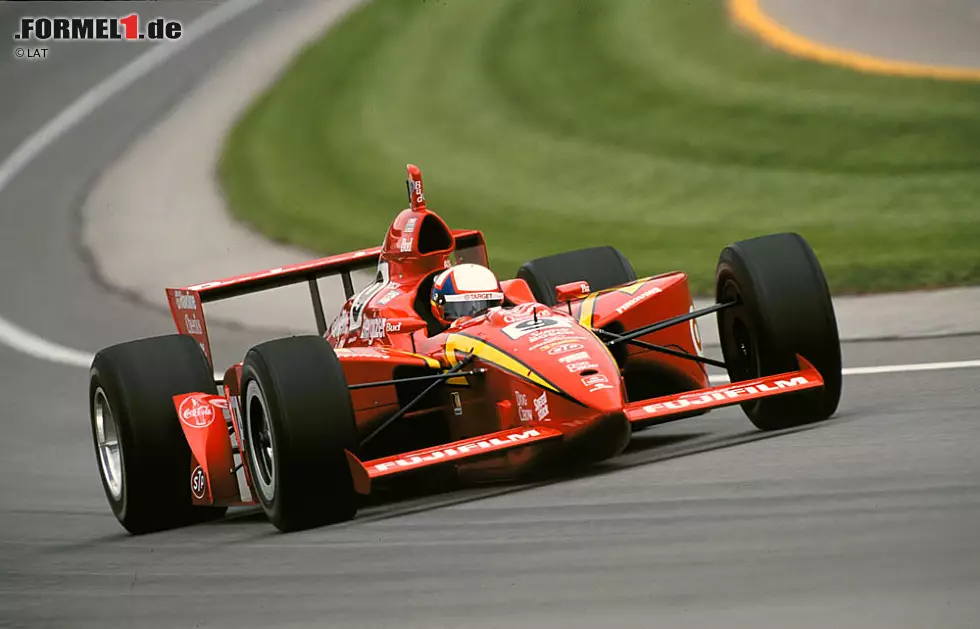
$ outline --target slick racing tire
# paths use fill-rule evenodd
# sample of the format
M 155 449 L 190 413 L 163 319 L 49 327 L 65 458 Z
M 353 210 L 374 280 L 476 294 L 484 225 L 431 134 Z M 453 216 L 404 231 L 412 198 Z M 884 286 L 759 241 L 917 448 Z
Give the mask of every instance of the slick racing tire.
M 737 242 L 722 250 L 716 272 L 716 298 L 718 302 L 736 301 L 738 305 L 718 312 L 717 317 L 721 345 L 731 381 L 736 382 L 798 369 L 797 353 L 814 365 L 824 379 L 824 387 L 747 402 L 741 406 L 752 423 L 761 430 L 783 429 L 825 419 L 834 413 L 838 405 L 842 388 L 842 370 L 840 344 L 835 314 L 827 284 L 818 260 L 807 242 L 798 234 L 782 233 Z
M 172 397 L 183 393 L 198 392 L 216 394 L 211 368 L 199 345 L 188 335 L 171 335 L 133 341 L 106 348 L 96 354 L 90 370 L 89 403 L 90 421 L 97 460 L 105 494 L 117 519 L 131 533 L 138 534 L 183 526 L 222 517 L 225 508 L 193 506 L 191 494 L 190 450 L 179 422 Z
M 583 280 L 588 283 L 593 292 L 632 282 L 637 279 L 634 270 L 625 256 L 611 245 L 565 252 L 535 259 L 525 263 L 518 270 L 517 277 L 526 281 L 538 302 L 548 306 L 556 306 L 556 287 L 566 283 Z
M 245 459 L 256 495 L 269 520 L 282 532 L 294 531 L 352 519 L 357 511 L 357 499 L 345 451 L 357 452 L 359 443 L 350 396 L 340 362 L 330 345 L 320 336 L 297 336 L 263 343 L 251 349 L 244 360 L 240 398 L 244 427 Z

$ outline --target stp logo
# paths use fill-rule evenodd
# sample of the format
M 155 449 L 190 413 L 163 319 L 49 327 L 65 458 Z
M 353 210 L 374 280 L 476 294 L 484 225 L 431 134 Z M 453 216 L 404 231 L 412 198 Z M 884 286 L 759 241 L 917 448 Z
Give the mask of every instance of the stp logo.
M 206 486 L 206 481 L 205 474 L 201 466 L 197 466 L 193 471 L 191 475 L 191 487 L 194 498 L 203 499 L 205 494 Z
M 181 403 L 178 409 L 178 414 L 181 422 L 187 426 L 193 428 L 206 428 L 214 421 L 216 412 L 215 406 L 207 401 L 195 396 L 191 396 L 184 399 Z

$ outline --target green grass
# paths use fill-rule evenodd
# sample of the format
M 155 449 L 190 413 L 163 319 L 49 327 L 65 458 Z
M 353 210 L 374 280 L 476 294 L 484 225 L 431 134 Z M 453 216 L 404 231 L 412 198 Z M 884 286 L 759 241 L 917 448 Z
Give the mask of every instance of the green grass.
M 685 269 L 699 293 L 709 293 L 718 252 L 732 240 L 779 231 L 798 231 L 813 244 L 835 292 L 859 292 L 980 282 L 980 85 L 870 76 L 792 58 L 771 50 L 729 24 L 721 2 L 658 0 L 377 0 L 356 12 L 301 55 L 276 86 L 255 103 L 229 136 L 219 171 L 234 213 L 271 237 L 328 253 L 378 244 L 395 213 L 405 205 L 404 164 L 417 163 L 424 171 L 428 204 L 453 226 L 484 230 L 493 268 L 507 277 L 526 259 L 573 248 L 613 243 L 629 257 L 640 274 Z

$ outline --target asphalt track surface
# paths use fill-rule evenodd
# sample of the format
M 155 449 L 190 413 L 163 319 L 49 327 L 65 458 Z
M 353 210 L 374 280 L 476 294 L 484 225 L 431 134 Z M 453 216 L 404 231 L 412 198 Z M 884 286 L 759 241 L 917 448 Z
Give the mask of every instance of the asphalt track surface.
M 109 512 L 100 485 L 85 412 L 87 371 L 40 361 L 0 345 L 0 626 L 47 627 L 455 626 L 886 627 L 977 627 L 980 623 L 980 374 L 977 369 L 848 377 L 840 413 L 829 422 L 787 433 L 759 434 L 735 408 L 639 433 L 626 455 L 571 478 L 524 485 L 500 485 L 391 496 L 391 501 L 367 505 L 352 523 L 281 536 L 257 514 L 247 511 L 217 523 L 141 537 L 126 536 Z M 205 70 L 247 32 L 262 25 L 273 9 L 263 4 L 216 31 L 111 101 L 39 157 L 0 194 L 0 315 L 46 338 L 91 352 L 110 343 L 171 331 L 169 317 L 114 292 L 95 279 L 77 242 L 78 212 L 93 178 L 196 83 Z M 52 46 L 50 59 L 29 65 L 0 53 L 0 155 L 5 155 L 77 96 L 137 54 L 142 44 L 117 45 Z M 980 356 L 980 337 L 846 344 L 845 363 L 858 366 L 976 359 Z M 215 329 L 219 360 L 229 360 L 260 338 L 246 330 Z M 155 4 L 154 12 L 187 21 L 209 8 L 208 3 Z M 0 39 L 4 34 L 22 5 L 0 6 Z

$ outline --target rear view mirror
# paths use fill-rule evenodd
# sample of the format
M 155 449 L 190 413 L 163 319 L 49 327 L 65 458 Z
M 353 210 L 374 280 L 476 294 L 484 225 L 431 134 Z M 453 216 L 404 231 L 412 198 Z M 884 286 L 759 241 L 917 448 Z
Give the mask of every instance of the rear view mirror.
M 556 300 L 558 303 L 567 302 L 584 297 L 591 293 L 591 289 L 588 283 L 583 280 L 563 284 L 556 287 Z

